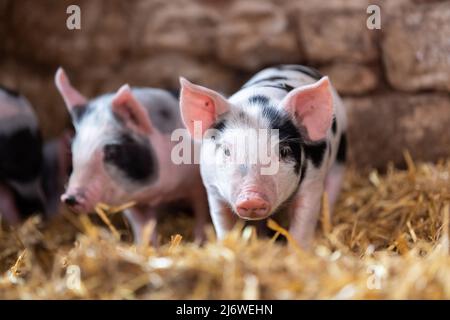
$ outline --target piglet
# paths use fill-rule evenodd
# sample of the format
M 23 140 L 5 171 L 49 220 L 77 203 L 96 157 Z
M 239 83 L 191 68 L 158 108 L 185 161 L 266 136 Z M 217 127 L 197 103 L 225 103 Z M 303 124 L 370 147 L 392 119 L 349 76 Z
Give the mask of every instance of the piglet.
M 64 71 L 60 68 L 57 72 L 55 78 L 56 85 L 63 98 L 72 118 L 76 133 L 72 145 L 72 172 L 66 192 L 60 199 L 76 212 L 92 212 L 98 202 L 103 202 L 112 205 L 120 205 L 134 200 L 138 204 L 125 212 L 133 230 L 135 241 L 149 241 L 143 238 L 143 227 L 151 220 L 157 221 L 156 210 L 160 205 L 181 201 L 188 201 L 196 215 L 196 238 L 200 240 L 203 236 L 203 227 L 208 211 L 205 191 L 201 180 L 198 164 L 175 164 L 171 159 L 171 152 L 175 142 L 170 141 L 172 131 L 183 127 L 178 107 L 178 100 L 167 91 L 153 88 L 131 88 L 127 85 L 122 86 L 117 92 L 105 94 L 91 100 L 87 99 L 71 85 Z
M 41 138 L 37 118 L 30 104 L 26 98 L 16 92 L 0 86 L 0 215 L 10 224 L 16 224 L 32 214 L 37 213 L 43 213 L 45 200 L 42 188 L 42 163 Z
M 212 218 L 218 238 L 223 238 L 239 218 L 246 220 L 260 220 L 285 210 L 290 218 L 290 232 L 303 247 L 308 247 L 314 232 L 321 206 L 322 194 L 326 190 L 332 207 L 338 195 L 344 168 L 346 141 L 345 135 L 346 121 L 344 106 L 329 80 L 314 69 L 298 65 L 282 65 L 262 70 L 253 77 L 237 92 L 227 99 L 219 93 L 181 78 L 180 106 L 184 124 L 194 138 L 202 141 L 200 160 L 201 173 L 207 192 Z

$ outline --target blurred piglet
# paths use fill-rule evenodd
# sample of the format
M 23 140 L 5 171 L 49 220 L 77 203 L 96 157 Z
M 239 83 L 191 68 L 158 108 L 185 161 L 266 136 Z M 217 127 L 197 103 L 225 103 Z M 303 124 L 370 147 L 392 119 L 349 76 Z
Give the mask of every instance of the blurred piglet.
M 41 177 L 42 173 L 42 145 L 36 116 L 30 104 L 25 97 L 11 90 L 1 87 L 0 92 L 0 214 L 10 224 L 15 224 L 34 213 L 42 213 L 44 209 L 44 196 Z
M 182 88 L 180 101 L 183 120 L 192 135 L 203 140 L 200 161 L 202 178 L 207 189 L 212 218 L 218 237 L 222 238 L 234 224 L 238 217 L 247 220 L 262 220 L 280 211 L 284 211 L 290 214 L 290 232 L 302 246 L 307 247 L 313 235 L 320 210 L 323 191 L 327 191 L 331 206 L 337 198 L 344 169 L 346 142 L 345 136 L 346 124 L 345 109 L 338 95 L 327 78 L 319 74 L 316 70 L 301 65 L 283 65 L 263 70 L 250 79 L 240 90 L 228 99 L 216 92 L 181 79 Z
M 206 194 L 200 177 L 198 165 L 176 165 L 171 160 L 171 152 L 175 142 L 170 141 L 173 130 L 183 127 L 179 113 L 177 99 L 165 90 L 150 88 L 131 88 L 127 85 L 122 86 L 116 93 L 105 94 L 91 100 L 87 99 L 72 86 L 61 67 L 57 72 L 55 78 L 56 85 L 60 92 L 72 117 L 76 133 L 72 146 L 72 163 L 73 169 L 66 192 L 60 199 L 76 212 L 92 212 L 98 202 L 102 202 L 111 205 L 120 205 L 134 200 L 138 204 L 125 212 L 131 225 L 136 243 L 144 240 L 143 227 L 151 220 L 157 221 L 156 212 L 158 206 L 172 202 L 185 200 L 189 202 L 196 216 L 196 238 L 200 240 L 203 235 L 203 225 L 208 213 Z
M 64 193 L 66 184 L 70 175 L 72 167 L 71 163 L 72 159 L 71 154 L 71 141 L 74 135 L 73 129 L 66 129 L 61 135 L 44 143 L 43 150 L 43 189 L 46 199 L 45 210 L 47 218 L 51 218 L 60 212 L 60 204 L 61 206 L 60 196 Z

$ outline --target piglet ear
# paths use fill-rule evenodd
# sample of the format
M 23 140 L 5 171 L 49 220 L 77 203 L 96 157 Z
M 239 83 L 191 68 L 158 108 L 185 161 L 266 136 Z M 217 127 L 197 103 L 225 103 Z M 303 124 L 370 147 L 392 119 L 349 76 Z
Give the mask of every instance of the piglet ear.
M 57 71 L 55 75 L 55 83 L 58 90 L 62 96 L 67 107 L 67 108 L 73 117 L 77 115 L 77 114 L 81 114 L 84 110 L 88 101 L 83 95 L 72 86 L 64 70 L 60 67 Z M 76 120 L 76 116 L 74 119 Z
M 328 77 L 324 77 L 315 83 L 310 85 L 298 88 L 290 92 L 281 102 L 282 107 L 294 116 L 297 124 L 304 127 L 307 131 L 308 137 L 311 141 L 317 141 L 325 138 L 328 130 L 331 127 L 333 115 L 333 103 L 331 87 Z
M 117 115 L 130 129 L 146 134 L 150 134 L 152 130 L 151 122 L 148 114 L 146 110 L 138 100 L 134 96 L 128 84 L 121 87 L 117 92 L 113 98 L 112 103 L 112 109 L 115 115 Z
M 194 130 L 194 124 L 196 123 L 201 124 L 201 129 L 198 133 L 202 136 L 216 121 L 217 117 L 225 112 L 229 111 L 229 104 L 223 96 L 216 92 L 207 88 L 197 85 L 196 85 L 181 77 L 180 80 L 181 87 L 180 100 L 180 104 L 182 119 L 191 136 L 195 138 L 202 138 L 195 135 Z

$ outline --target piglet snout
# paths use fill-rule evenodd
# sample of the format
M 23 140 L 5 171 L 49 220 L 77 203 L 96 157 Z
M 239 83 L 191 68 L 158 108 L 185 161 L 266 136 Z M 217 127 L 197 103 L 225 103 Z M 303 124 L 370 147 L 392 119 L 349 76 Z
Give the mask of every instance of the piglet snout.
M 70 206 L 74 206 L 78 205 L 78 201 L 76 197 L 72 195 L 68 196 L 65 196 L 63 200 L 66 205 Z
M 249 220 L 256 220 L 266 218 L 270 210 L 270 203 L 264 199 L 260 196 L 256 195 L 245 197 L 239 201 L 238 201 L 236 205 L 236 209 L 237 213 L 241 218 Z
M 61 201 L 74 211 L 79 212 L 86 211 L 84 198 L 81 194 L 76 194 L 66 193 L 61 196 Z

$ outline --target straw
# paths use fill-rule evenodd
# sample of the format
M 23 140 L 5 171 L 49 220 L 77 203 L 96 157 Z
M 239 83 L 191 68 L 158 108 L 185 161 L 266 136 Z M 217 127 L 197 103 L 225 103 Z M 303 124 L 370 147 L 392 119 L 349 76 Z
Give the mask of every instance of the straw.
M 207 240 L 201 246 L 193 242 L 194 219 L 185 214 L 162 214 L 156 229 L 153 221 L 142 232 L 141 246 L 136 246 L 131 241 L 130 230 L 114 219 L 122 211 L 136 204 L 130 203 L 117 207 L 99 204 L 95 213 L 100 217 L 65 213 L 48 223 L 34 216 L 17 228 L 2 227 L 0 233 L 0 299 L 267 299 L 450 299 L 449 211 L 450 203 L 450 160 L 434 164 L 414 162 L 409 153 L 404 152 L 407 170 L 399 170 L 390 166 L 383 175 L 374 169 L 367 174 L 348 169 L 343 190 L 331 217 L 326 194 L 322 200 L 321 216 L 314 240 L 309 250 L 302 250 L 277 215 L 268 221 L 268 226 L 276 234 L 271 238 L 257 235 L 254 227 L 240 224 L 223 240 L 216 240 L 211 224 L 207 226 Z M 151 239 L 158 239 L 158 246 L 153 246 Z

